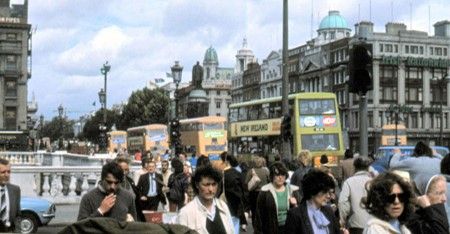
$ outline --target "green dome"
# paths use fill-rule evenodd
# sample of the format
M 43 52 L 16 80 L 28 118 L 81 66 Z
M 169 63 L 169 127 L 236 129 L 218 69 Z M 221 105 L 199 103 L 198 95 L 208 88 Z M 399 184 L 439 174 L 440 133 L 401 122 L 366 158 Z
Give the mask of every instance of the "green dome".
M 329 11 L 329 15 L 322 19 L 322 20 L 320 24 L 319 30 L 330 29 L 340 28 L 349 29 L 345 19 L 339 14 L 339 11 Z
M 206 50 L 204 58 L 204 62 L 210 62 L 208 63 L 214 62 L 218 63 L 218 58 L 217 53 L 213 47 L 212 46 Z

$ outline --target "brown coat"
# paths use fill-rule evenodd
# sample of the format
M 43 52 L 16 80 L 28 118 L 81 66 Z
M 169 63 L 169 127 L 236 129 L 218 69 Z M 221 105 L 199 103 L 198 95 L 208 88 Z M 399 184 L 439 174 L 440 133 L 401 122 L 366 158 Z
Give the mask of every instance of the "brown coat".
M 338 179 L 339 179 L 343 182 L 348 178 L 354 175 L 355 173 L 355 169 L 353 164 L 354 160 L 353 158 L 347 158 L 349 159 L 342 160 L 340 164 L 339 171 Z

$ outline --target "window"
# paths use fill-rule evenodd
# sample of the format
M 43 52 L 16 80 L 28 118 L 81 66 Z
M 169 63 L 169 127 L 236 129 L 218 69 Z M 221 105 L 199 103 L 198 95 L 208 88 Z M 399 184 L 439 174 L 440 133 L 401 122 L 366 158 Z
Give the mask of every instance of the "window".
M 17 97 L 17 82 L 14 80 L 10 79 L 6 79 L 5 82 L 5 96 L 8 97 Z
M 380 46 L 380 52 L 384 52 L 384 45 L 382 44 L 378 45 Z
M 392 53 L 393 51 L 393 46 L 391 44 L 387 44 L 386 47 L 386 52 Z
M 221 108 L 221 102 L 219 101 L 217 102 L 216 103 L 216 108 L 219 109 Z
M 16 56 L 14 55 L 7 55 L 6 58 L 6 70 L 16 70 L 16 64 L 17 66 L 16 60 Z
M 419 52 L 418 46 L 411 46 L 411 53 L 414 54 L 418 54 Z
M 5 124 L 6 130 L 15 130 L 16 128 L 17 111 L 16 107 L 6 107 L 5 118 Z
M 433 55 L 434 53 L 434 48 L 432 47 L 429 48 L 430 55 Z
M 436 52 L 435 50 L 437 56 L 442 56 L 442 48 L 435 48 Z
M 17 34 L 13 33 L 7 33 L 6 35 L 6 39 L 9 40 L 16 40 L 17 38 Z
M 409 46 L 407 44 L 405 47 L 405 53 L 409 54 L 407 53 L 409 53 Z

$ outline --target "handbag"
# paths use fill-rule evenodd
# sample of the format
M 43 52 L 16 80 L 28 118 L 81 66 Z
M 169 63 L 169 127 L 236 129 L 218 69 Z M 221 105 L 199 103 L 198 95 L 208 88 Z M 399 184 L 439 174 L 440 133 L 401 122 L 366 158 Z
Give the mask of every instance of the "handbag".
M 252 176 L 249 182 L 248 183 L 248 190 L 251 191 L 255 190 L 261 182 L 261 180 L 258 176 L 254 170 L 253 168 L 251 171 L 252 172 Z

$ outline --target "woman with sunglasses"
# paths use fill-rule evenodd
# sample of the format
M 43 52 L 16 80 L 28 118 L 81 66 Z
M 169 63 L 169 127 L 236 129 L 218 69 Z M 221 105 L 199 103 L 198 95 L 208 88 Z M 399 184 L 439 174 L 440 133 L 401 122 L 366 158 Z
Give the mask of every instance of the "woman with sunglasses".
M 404 179 L 396 174 L 389 172 L 383 173 L 374 178 L 370 183 L 366 185 L 367 197 L 362 198 L 362 206 L 374 217 L 369 220 L 364 230 L 363 234 L 379 234 L 383 233 L 394 234 L 409 234 L 411 233 L 405 225 L 405 224 L 414 212 L 415 198 L 414 192 L 410 184 Z
M 413 234 L 426 233 L 441 234 L 449 233 L 449 226 L 447 218 L 446 210 L 444 205 L 447 199 L 446 194 L 446 178 L 441 175 L 435 175 L 423 174 L 416 177 L 415 183 L 418 190 L 421 195 L 417 199 L 417 204 L 419 208 L 412 217 L 407 224 L 407 226 Z

